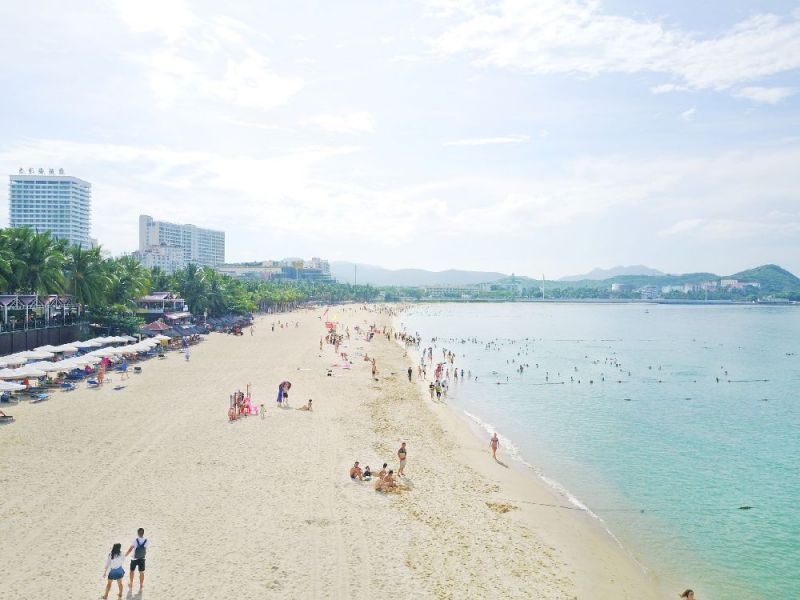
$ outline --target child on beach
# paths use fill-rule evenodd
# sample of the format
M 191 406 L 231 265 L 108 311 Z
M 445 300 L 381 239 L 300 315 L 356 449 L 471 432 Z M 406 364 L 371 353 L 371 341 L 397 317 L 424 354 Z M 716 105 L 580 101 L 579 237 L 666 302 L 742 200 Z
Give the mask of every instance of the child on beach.
M 121 543 L 115 543 L 112 547 L 111 551 L 107 558 L 103 573 L 103 577 L 107 577 L 107 582 L 105 592 L 102 598 L 105 600 L 107 599 L 113 581 L 117 581 L 118 589 L 118 598 L 122 598 L 123 590 L 122 579 L 125 573 L 123 565 L 124 559 L 121 552 Z

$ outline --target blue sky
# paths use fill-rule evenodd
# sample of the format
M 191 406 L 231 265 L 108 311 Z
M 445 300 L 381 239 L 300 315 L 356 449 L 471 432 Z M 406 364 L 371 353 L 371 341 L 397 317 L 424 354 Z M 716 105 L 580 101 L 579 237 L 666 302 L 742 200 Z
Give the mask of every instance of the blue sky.
M 167 0 L 103 2 L 32 2 L 0 5 L 0 165 L 9 175 L 21 167 L 58 167 L 94 183 L 93 234 L 113 254 L 136 249 L 138 214 L 225 229 L 229 261 L 313 255 L 395 267 L 488 269 L 553 277 L 621 264 L 643 263 L 670 272 L 705 270 L 727 273 L 771 261 L 800 273 L 800 10 L 795 2 L 648 2 L 555 0 L 324 2 L 219 2 Z M 0 224 L 7 224 L 7 193 L 0 192 Z

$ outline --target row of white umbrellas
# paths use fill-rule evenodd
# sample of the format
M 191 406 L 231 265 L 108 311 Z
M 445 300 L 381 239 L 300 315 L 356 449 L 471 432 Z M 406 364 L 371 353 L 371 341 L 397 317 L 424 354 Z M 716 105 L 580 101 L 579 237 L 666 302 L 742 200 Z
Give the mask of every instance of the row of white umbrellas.
M 79 349 L 74 347 L 80 344 L 82 348 L 93 347 L 113 343 L 136 341 L 131 336 L 116 336 L 101 338 L 59 346 L 49 346 L 54 350 L 50 351 L 41 348 L 12 355 L 12 361 L 7 356 L 3 358 L 0 366 L 21 365 L 16 368 L 0 368 L 0 379 L 18 379 L 43 377 L 52 372 L 68 372 L 77 368 L 83 368 L 97 364 L 104 358 L 132 354 L 149 350 L 164 340 L 170 340 L 168 336 L 159 335 L 139 342 L 122 346 L 100 348 L 83 355 L 70 357 L 57 362 L 42 360 L 25 364 L 28 359 L 39 359 L 52 358 L 55 352 L 75 352 Z M 73 350 L 60 350 L 66 346 Z M 23 362 L 17 362 L 17 358 L 23 358 Z
M 135 342 L 136 338 L 129 336 L 110 336 L 104 337 L 100 336 L 86 341 L 69 343 L 56 346 L 50 345 L 41 346 L 31 350 L 20 352 L 0 358 L 0 368 L 5 367 L 25 364 L 32 360 L 40 360 L 52 358 L 57 353 L 74 353 L 87 348 L 99 348 L 108 344 Z

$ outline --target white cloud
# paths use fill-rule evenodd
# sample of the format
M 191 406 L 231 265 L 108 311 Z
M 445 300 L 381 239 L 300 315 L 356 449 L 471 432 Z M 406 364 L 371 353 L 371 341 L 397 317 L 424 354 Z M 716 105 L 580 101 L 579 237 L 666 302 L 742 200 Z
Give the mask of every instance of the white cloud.
M 131 31 L 138 33 L 157 33 L 164 37 L 167 41 L 174 42 L 184 37 L 189 29 L 196 25 L 196 17 L 184 0 L 115 0 L 113 4 L 119 16 Z
M 479 146 L 486 145 L 509 144 L 521 143 L 529 141 L 529 136 L 520 134 L 510 134 L 512 135 L 482 138 L 475 138 L 447 141 L 443 142 L 441 146 Z M 550 133 L 543 129 L 542 137 L 546 137 Z
M 750 86 L 741 88 L 735 92 L 735 96 L 763 103 L 776 104 L 795 94 L 796 89 L 788 87 L 768 87 Z
M 655 87 L 656 93 L 686 88 L 723 90 L 737 84 L 800 68 L 800 13 L 784 18 L 771 14 L 756 15 L 738 23 L 720 35 L 703 39 L 679 29 L 669 28 L 659 22 L 602 13 L 599 2 L 586 0 L 539 0 L 532 2 L 517 0 L 501 0 L 487 3 L 480 11 L 472 7 L 460 13 L 461 21 L 434 40 L 434 48 L 444 54 L 470 53 L 477 64 L 525 70 L 534 74 L 573 73 L 592 76 L 604 73 L 634 73 L 647 72 L 667 74 L 678 81 Z M 449 15 L 458 9 L 451 3 L 445 3 Z
M 372 115 L 366 111 L 355 111 L 349 113 L 337 115 L 331 114 L 313 116 L 303 120 L 301 124 L 317 127 L 325 131 L 332 133 L 357 134 L 373 133 L 375 130 L 375 121 Z
M 749 220 L 739 220 L 722 218 L 714 219 L 691 219 L 677 222 L 671 226 L 658 232 L 659 236 L 688 236 L 698 240 L 713 241 L 721 241 L 742 240 L 748 238 L 800 233 L 800 220 L 790 221 L 777 221 L 762 217 L 757 219 Z
M 688 121 L 692 120 L 696 112 L 696 109 L 697 108 L 693 107 L 681 113 L 680 116 L 684 121 Z
M 144 75 L 154 93 L 158 107 L 163 109 L 170 108 L 183 100 L 191 100 L 199 95 L 246 108 L 270 109 L 285 103 L 304 87 L 304 81 L 297 77 L 280 75 L 272 69 L 269 59 L 250 44 L 249 37 L 265 37 L 255 33 L 249 25 L 231 17 L 221 16 L 205 19 L 193 14 L 184 0 L 153 0 L 135 1 L 121 0 L 116 3 L 118 15 L 133 33 L 158 32 L 163 36 L 163 44 L 154 46 L 149 53 L 131 53 L 131 61 L 144 67 Z

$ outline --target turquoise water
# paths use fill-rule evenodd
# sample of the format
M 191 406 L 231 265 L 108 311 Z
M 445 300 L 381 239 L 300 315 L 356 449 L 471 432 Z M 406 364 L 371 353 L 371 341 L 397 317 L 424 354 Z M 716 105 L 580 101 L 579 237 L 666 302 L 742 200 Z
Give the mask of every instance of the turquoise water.
M 501 435 L 504 447 L 562 487 L 580 503 L 585 504 L 642 563 L 661 577 L 674 598 L 685 586 L 696 589 L 698 600 L 733 600 L 741 598 L 800 599 L 800 417 L 800 307 L 543 304 L 456 304 L 416 306 L 401 316 L 406 331 L 423 335 L 422 347 L 434 345 L 434 361 L 440 361 L 442 347 L 457 353 L 456 366 L 479 378 L 451 384 L 450 404 Z M 521 362 L 530 364 L 521 375 L 516 369 Z

